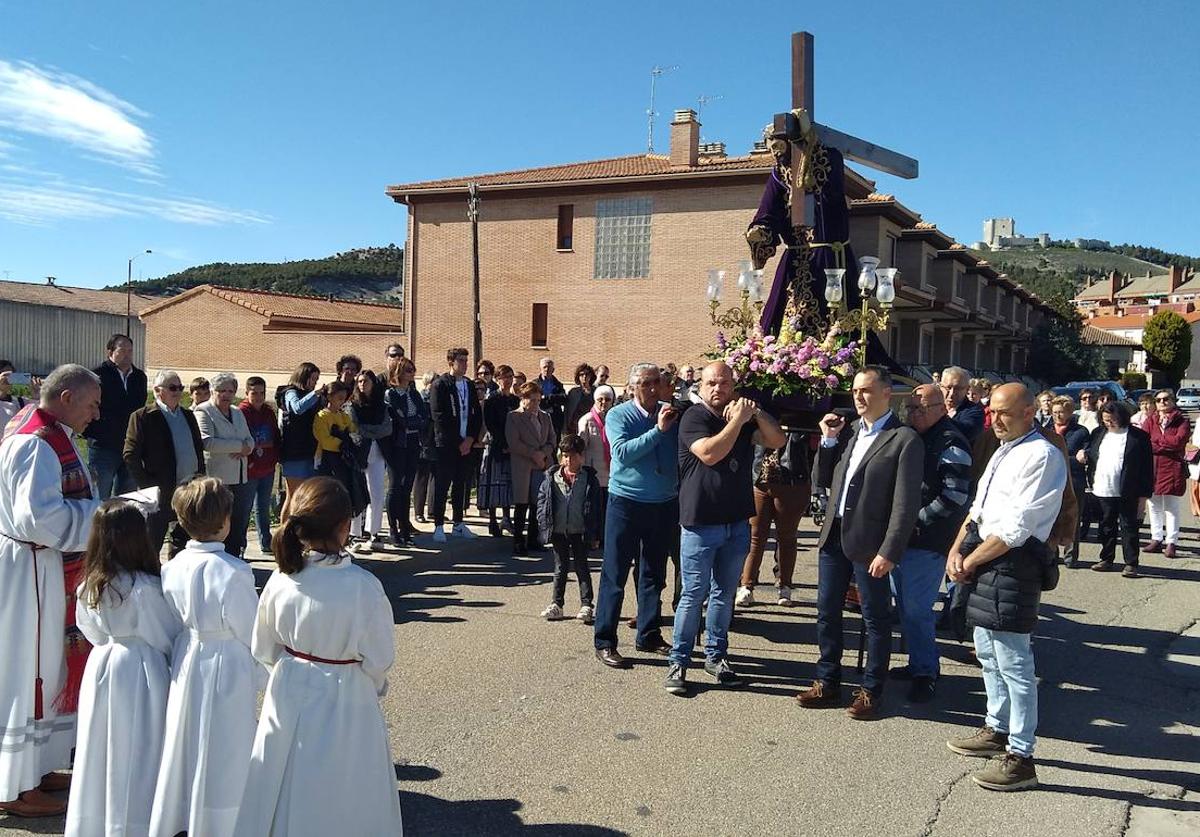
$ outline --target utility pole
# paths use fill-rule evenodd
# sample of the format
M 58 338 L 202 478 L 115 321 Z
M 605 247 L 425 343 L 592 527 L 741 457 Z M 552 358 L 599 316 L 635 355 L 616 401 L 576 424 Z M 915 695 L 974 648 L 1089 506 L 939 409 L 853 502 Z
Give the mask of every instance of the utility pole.
M 479 245 L 479 184 L 471 181 L 468 185 L 467 214 L 471 224 L 472 246 L 473 284 L 473 351 L 472 363 L 477 367 L 483 356 L 483 338 L 481 316 L 481 291 Z
M 146 249 L 143 253 L 136 254 L 128 259 L 127 268 L 127 303 L 126 326 L 126 335 L 132 339 L 131 330 L 131 323 L 132 315 L 131 306 L 132 290 L 131 286 L 132 278 L 132 262 L 141 255 L 153 253 L 150 249 Z
M 655 110 L 655 103 L 656 83 L 658 78 L 664 74 L 678 69 L 678 65 L 674 65 L 666 67 L 656 65 L 651 70 L 651 82 L 650 105 L 647 111 L 648 119 L 648 153 L 653 153 L 654 149 L 653 141 L 654 125 L 654 120 L 658 114 Z

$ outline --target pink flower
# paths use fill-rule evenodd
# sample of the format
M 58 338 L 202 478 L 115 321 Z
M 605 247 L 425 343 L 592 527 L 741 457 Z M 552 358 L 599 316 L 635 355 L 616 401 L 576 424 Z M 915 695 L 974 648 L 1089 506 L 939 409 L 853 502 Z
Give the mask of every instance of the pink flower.
M 834 375 L 829 375 L 825 378 L 825 382 L 830 386 L 835 386 L 839 383 L 839 379 Z
M 752 372 L 759 372 L 761 368 L 761 363 L 757 360 L 755 360 L 750 363 L 750 367 L 749 367 Z

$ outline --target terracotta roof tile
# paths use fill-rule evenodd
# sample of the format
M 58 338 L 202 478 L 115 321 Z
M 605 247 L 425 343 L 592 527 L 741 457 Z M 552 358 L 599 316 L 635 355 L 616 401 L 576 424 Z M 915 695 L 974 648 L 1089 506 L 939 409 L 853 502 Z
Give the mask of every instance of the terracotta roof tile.
M 1097 328 L 1109 330 L 1114 329 L 1142 329 L 1151 314 L 1139 314 L 1137 315 L 1100 315 L 1086 320 L 1086 324 Z M 1189 313 L 1179 314 L 1190 324 L 1200 323 L 1200 311 L 1187 312 Z
M 126 312 L 127 299 L 124 291 L 110 291 L 48 284 L 0 281 L 0 301 L 57 307 L 123 316 Z M 131 309 L 134 314 L 160 301 L 160 298 L 133 294 Z
M 1103 346 L 1121 346 L 1140 347 L 1141 344 L 1135 341 L 1093 325 L 1085 325 L 1081 332 L 1081 337 L 1084 343 Z
M 387 194 L 400 195 L 410 192 L 464 187 L 471 182 L 476 182 L 482 187 L 539 184 L 585 180 L 633 178 L 684 173 L 721 172 L 735 170 L 754 170 L 769 171 L 774 161 L 770 155 L 756 154 L 739 157 L 702 156 L 694 167 L 677 167 L 672 165 L 668 156 L 655 154 L 640 154 L 567 164 L 400 184 L 388 187 Z
M 208 293 L 253 311 L 271 321 L 303 321 L 314 324 L 327 323 L 342 326 L 358 326 L 366 330 L 400 331 L 403 326 L 403 308 L 391 305 L 291 294 L 209 285 L 202 285 L 163 301 L 143 311 L 143 316 L 149 316 L 170 305 L 175 304 L 200 293 Z

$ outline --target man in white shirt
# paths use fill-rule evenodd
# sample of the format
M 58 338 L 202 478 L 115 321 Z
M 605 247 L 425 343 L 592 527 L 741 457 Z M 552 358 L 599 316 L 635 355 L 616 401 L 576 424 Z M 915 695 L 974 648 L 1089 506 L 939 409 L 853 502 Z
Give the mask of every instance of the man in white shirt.
M 1009 792 L 1038 786 L 1033 757 L 1038 708 L 1031 635 L 1037 624 L 1041 591 L 1052 588 L 1057 572 L 1054 555 L 1047 545 L 1060 508 L 1068 476 L 1065 458 L 1034 425 L 1035 402 L 1029 390 L 1021 384 L 1013 383 L 998 387 L 992 394 L 993 431 L 1001 443 L 981 477 L 974 502 L 947 559 L 947 574 L 955 583 L 968 584 L 967 622 L 974 626 L 975 650 L 982 668 L 987 698 L 987 713 L 983 727 L 975 734 L 946 742 L 951 751 L 970 756 L 1004 755 L 972 778 L 980 787 Z

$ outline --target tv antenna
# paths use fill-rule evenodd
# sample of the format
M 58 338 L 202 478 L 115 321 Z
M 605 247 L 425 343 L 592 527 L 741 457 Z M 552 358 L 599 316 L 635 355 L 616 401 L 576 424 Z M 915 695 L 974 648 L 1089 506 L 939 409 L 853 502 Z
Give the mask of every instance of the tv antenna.
M 666 73 L 679 69 L 678 65 L 673 65 L 665 67 L 657 65 L 650 70 L 651 76 L 650 106 L 647 111 L 648 121 L 648 153 L 654 153 L 653 136 L 655 119 L 658 114 L 655 110 L 655 99 L 656 85 L 658 78 Z
M 697 121 L 702 125 L 701 115 L 704 107 L 706 104 L 723 99 L 723 95 L 700 95 L 697 99 L 697 107 L 696 111 L 697 117 Z

